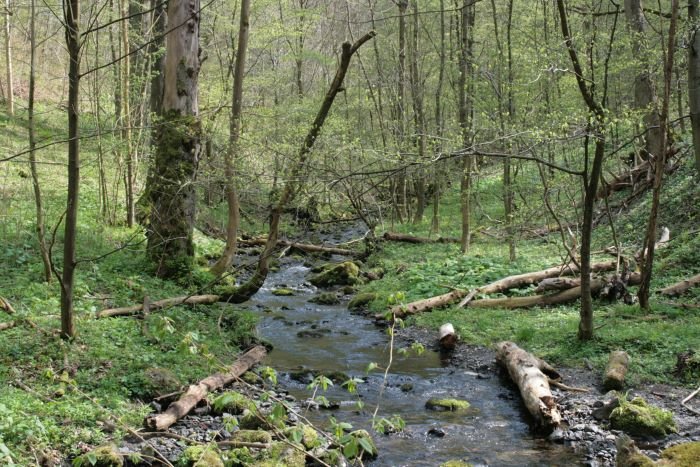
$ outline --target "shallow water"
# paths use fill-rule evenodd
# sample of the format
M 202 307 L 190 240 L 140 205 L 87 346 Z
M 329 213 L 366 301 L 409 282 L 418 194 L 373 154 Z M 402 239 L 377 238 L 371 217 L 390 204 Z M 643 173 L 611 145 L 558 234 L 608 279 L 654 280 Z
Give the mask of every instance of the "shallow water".
M 334 306 L 317 305 L 307 302 L 318 291 L 306 282 L 311 270 L 292 259 L 284 259 L 279 272 L 270 275 L 264 286 L 247 305 L 260 316 L 258 334 L 275 346 L 266 363 L 279 371 L 281 384 L 300 400 L 308 399 L 313 394 L 305 385 L 289 378 L 289 372 L 302 366 L 315 371 L 339 371 L 364 379 L 366 383 L 358 385 L 358 395 L 353 395 L 335 385 L 323 394 L 332 402 L 342 402 L 340 408 L 334 411 L 307 411 L 304 415 L 319 426 L 327 427 L 330 415 L 372 433 L 379 451 L 379 457 L 368 465 L 379 466 L 434 466 L 451 459 L 461 459 L 477 465 L 519 466 L 528 465 L 582 465 L 582 458 L 568 448 L 550 443 L 533 435 L 520 400 L 497 376 L 487 371 L 482 374 L 447 366 L 436 352 L 426 350 L 422 355 L 403 357 L 395 354 L 385 387 L 379 399 L 383 371 L 376 370 L 367 376 L 364 371 L 371 361 L 383 367 L 388 360 L 389 337 L 369 319 L 349 312 L 345 302 Z M 372 413 L 379 404 L 378 417 L 401 416 L 407 424 L 402 434 L 383 435 L 373 432 L 371 425 Z M 432 411 L 425 409 L 425 402 L 432 397 L 450 397 L 468 400 L 472 408 L 462 413 Z M 282 286 L 295 290 L 295 296 L 277 297 L 271 291 Z M 299 337 L 298 332 L 316 331 L 316 337 Z M 404 393 L 399 386 L 405 383 L 413 384 L 412 390 Z M 428 434 L 431 429 L 444 431 L 443 438 Z M 359 396 L 365 404 L 360 412 L 355 402 Z

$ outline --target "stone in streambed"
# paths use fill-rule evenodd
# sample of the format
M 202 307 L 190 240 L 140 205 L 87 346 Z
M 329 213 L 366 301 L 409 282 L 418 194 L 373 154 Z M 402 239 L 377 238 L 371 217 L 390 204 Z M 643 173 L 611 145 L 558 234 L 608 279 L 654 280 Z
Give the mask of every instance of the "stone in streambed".
M 224 467 L 219 450 L 215 447 L 204 445 L 200 445 L 196 446 L 191 446 L 184 450 L 178 461 L 178 464 L 186 467 Z
M 377 295 L 374 293 L 363 293 L 355 296 L 348 304 L 348 309 L 353 310 L 361 309 L 366 306 L 377 298 Z
M 264 458 L 257 461 L 254 465 L 257 467 L 303 467 L 306 465 L 306 454 L 300 445 L 299 448 L 295 447 L 283 442 L 274 442 L 268 450 L 263 451 Z
M 330 292 L 325 293 L 321 293 L 310 299 L 308 302 L 321 305 L 337 305 L 340 301 L 336 295 L 337 294 Z
M 459 460 L 450 460 L 446 462 L 441 464 L 440 467 L 472 467 L 472 464 Z
M 432 398 L 427 401 L 425 405 L 427 409 L 439 411 L 459 411 L 468 409 L 470 406 L 469 402 L 464 400 L 454 399 L 446 399 Z
M 257 443 L 270 444 L 272 441 L 272 437 L 270 433 L 266 431 L 258 430 L 250 430 L 243 429 L 233 432 L 230 440 L 235 441 L 250 443 Z
M 664 450 L 661 454 L 663 460 L 673 467 L 694 467 L 700 465 L 700 442 L 690 442 L 673 446 Z
M 272 294 L 276 296 L 291 296 L 295 295 L 295 293 L 292 289 L 283 287 L 281 288 L 273 289 Z
M 615 429 L 622 430 L 631 435 L 636 436 L 664 436 L 678 431 L 671 412 L 648 404 L 645 400 L 640 397 L 636 397 L 630 401 L 620 401 L 620 406 L 613 410 L 610 416 L 611 426 Z
M 338 285 L 353 285 L 360 282 L 360 269 L 356 264 L 350 261 L 346 261 L 338 264 L 330 264 L 323 267 L 318 274 L 312 276 L 309 280 L 312 284 L 318 287 L 330 287 Z

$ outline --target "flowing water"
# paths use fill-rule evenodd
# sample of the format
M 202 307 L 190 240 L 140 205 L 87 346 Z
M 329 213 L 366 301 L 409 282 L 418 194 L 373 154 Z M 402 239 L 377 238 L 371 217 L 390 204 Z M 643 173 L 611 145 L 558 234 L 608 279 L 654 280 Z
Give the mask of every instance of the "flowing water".
M 318 291 L 306 281 L 311 271 L 295 259 L 283 259 L 280 271 L 269 276 L 264 286 L 248 304 L 260 317 L 258 335 L 275 345 L 266 362 L 280 372 L 280 383 L 300 400 L 310 399 L 312 393 L 305 385 L 291 378 L 288 374 L 302 367 L 318 372 L 340 371 L 363 379 L 365 383 L 358 385 L 358 394 L 352 395 L 336 384 L 323 394 L 332 402 L 341 403 L 335 411 L 309 410 L 305 415 L 315 424 L 327 428 L 329 416 L 372 432 L 380 456 L 369 464 L 375 466 L 434 466 L 451 459 L 462 459 L 476 465 L 518 466 L 527 465 L 582 465 L 582 458 L 569 449 L 533 435 L 521 403 L 512 389 L 505 387 L 498 376 L 489 372 L 483 374 L 447 366 L 438 353 L 427 350 L 421 355 L 395 356 L 384 390 L 379 398 L 384 372 L 376 370 L 368 376 L 364 372 L 371 361 L 383 367 L 388 359 L 389 337 L 368 318 L 348 312 L 346 303 L 331 306 L 314 304 L 307 301 Z M 406 424 L 404 433 L 384 435 L 373 432 L 371 425 L 372 415 L 378 403 L 378 417 L 400 416 Z M 446 397 L 464 399 L 472 404 L 467 412 L 436 412 L 425 409 L 425 402 L 432 397 Z M 272 294 L 273 289 L 283 286 L 293 289 L 295 296 L 278 297 Z M 356 402 L 359 396 L 365 406 L 359 411 Z

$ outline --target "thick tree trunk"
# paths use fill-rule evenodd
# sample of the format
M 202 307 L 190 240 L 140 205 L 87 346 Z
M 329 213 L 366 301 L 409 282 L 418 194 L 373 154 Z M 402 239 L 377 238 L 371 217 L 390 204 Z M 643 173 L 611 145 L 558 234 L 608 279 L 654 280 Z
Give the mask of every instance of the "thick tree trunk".
M 400 161 L 403 160 L 406 143 L 406 95 L 405 88 L 406 68 L 405 64 L 406 54 L 406 11 L 409 4 L 408 0 L 397 0 L 397 4 L 399 11 L 398 20 L 399 24 L 398 65 L 397 115 L 397 141 Z M 407 217 L 407 204 L 406 187 L 407 183 L 405 171 L 400 171 L 397 177 L 396 184 L 396 209 L 399 222 L 402 224 Z
M 149 303 L 149 311 L 180 305 L 187 305 L 210 304 L 216 303 L 221 300 L 219 295 L 194 295 L 192 296 L 184 296 L 164 299 Z M 136 315 L 142 312 L 144 308 L 142 304 L 119 308 L 106 309 L 96 313 L 96 319 L 111 317 Z
M 700 0 L 688 0 L 688 15 L 691 28 L 690 39 L 688 49 L 688 94 L 691 122 L 696 171 L 700 174 L 700 36 L 699 32 L 700 24 Z
M 154 168 L 147 191 L 151 202 L 150 228 L 147 234 L 149 256 L 156 266 L 156 274 L 161 277 L 174 277 L 188 274 L 192 267 L 194 256 L 194 247 L 192 238 L 196 204 L 194 181 L 200 152 L 201 128 L 198 106 L 198 77 L 200 68 L 199 47 L 199 0 L 188 1 L 178 0 L 168 3 L 168 19 L 170 24 L 183 25 L 167 35 L 164 77 L 164 91 L 162 123 L 157 132 L 157 148 Z
M 242 0 L 237 53 L 236 53 L 234 77 L 232 96 L 232 103 L 229 138 L 229 146 L 224 156 L 226 183 L 226 192 L 228 211 L 226 245 L 221 257 L 211 268 L 211 272 L 217 275 L 221 275 L 231 267 L 236 253 L 238 231 L 240 220 L 240 215 L 238 194 L 235 182 L 235 159 L 239 149 L 239 138 L 240 134 L 243 88 L 243 84 L 249 29 L 250 0 Z
M 544 362 L 525 351 L 512 342 L 502 342 L 496 345 L 497 353 L 497 359 L 508 371 L 511 378 L 518 386 L 525 406 L 536 422 L 539 428 L 545 431 L 551 431 L 561 425 L 561 416 L 555 399 L 551 392 L 548 381 L 548 377 L 543 371 L 549 371 L 550 367 Z
M 614 351 L 610 353 L 603 380 L 603 384 L 606 391 L 613 390 L 619 390 L 623 389 L 626 375 L 629 364 L 629 355 L 623 351 Z
M 264 346 L 256 346 L 238 358 L 234 364 L 230 367 L 226 373 L 217 373 L 204 379 L 197 384 L 190 386 L 186 392 L 163 413 L 150 416 L 144 421 L 147 428 L 160 431 L 165 430 L 188 413 L 208 394 L 233 382 L 249 369 L 261 361 L 265 357 L 267 352 Z
M 681 295 L 685 293 L 692 288 L 700 286 L 700 273 L 688 279 L 684 280 L 662 289 L 658 293 L 669 296 L 676 296 Z
M 411 41 L 411 52 L 410 75 L 411 92 L 413 100 L 413 109 L 416 139 L 417 152 L 419 161 L 424 161 L 426 150 L 426 127 L 423 97 L 424 87 L 420 78 L 420 72 L 418 64 L 419 56 L 418 44 L 419 20 L 418 1 L 412 2 L 413 18 L 413 23 Z M 416 198 L 416 209 L 413 220 L 416 224 L 422 222 L 426 204 L 425 189 L 426 191 L 425 174 L 423 170 L 418 170 L 414 176 L 414 186 Z
M 123 20 L 121 23 L 121 29 L 120 33 L 123 55 L 120 68 L 120 86 L 122 99 L 121 100 L 122 107 L 121 111 L 122 121 L 120 122 L 121 128 L 122 145 L 126 154 L 126 161 L 127 169 L 125 181 L 126 213 L 126 221 L 128 227 L 133 227 L 135 216 L 135 203 L 134 199 L 135 181 L 135 174 L 136 168 L 134 152 L 132 145 L 132 135 L 131 128 L 132 124 L 130 103 L 131 99 L 130 85 L 131 71 L 131 57 L 129 54 L 129 21 Z M 129 0 L 120 0 L 120 13 L 125 19 L 129 14 Z
M 44 210 L 38 173 L 36 162 L 36 153 L 35 148 L 36 144 L 35 135 L 34 108 L 35 99 L 36 45 L 35 10 L 35 0 L 31 0 L 30 23 L 30 65 L 28 107 L 28 124 L 29 156 L 30 168 L 32 179 L 36 211 L 36 230 L 39 247 L 44 269 L 44 278 L 46 282 L 51 282 L 52 273 L 51 268 L 51 260 L 46 239 L 45 229 Z
M 79 24 L 80 16 L 80 0 L 69 0 L 64 10 L 64 20 L 66 31 L 66 39 L 69 57 L 68 129 L 68 188 L 65 222 L 63 269 L 61 283 L 61 336 L 65 339 L 73 338 L 75 334 L 73 319 L 73 298 L 74 272 L 76 264 L 76 242 L 80 178 L 79 127 L 79 101 L 80 61 L 81 49 Z

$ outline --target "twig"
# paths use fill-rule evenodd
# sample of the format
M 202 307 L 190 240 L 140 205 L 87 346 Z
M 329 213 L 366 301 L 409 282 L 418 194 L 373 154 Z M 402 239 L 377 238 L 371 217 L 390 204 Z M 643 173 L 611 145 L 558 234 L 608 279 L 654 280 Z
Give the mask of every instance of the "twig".
M 581 388 L 568 386 L 556 380 L 548 378 L 548 380 L 549 384 L 556 387 L 566 391 L 575 392 L 587 393 L 591 391 L 590 390 L 585 388 Z

